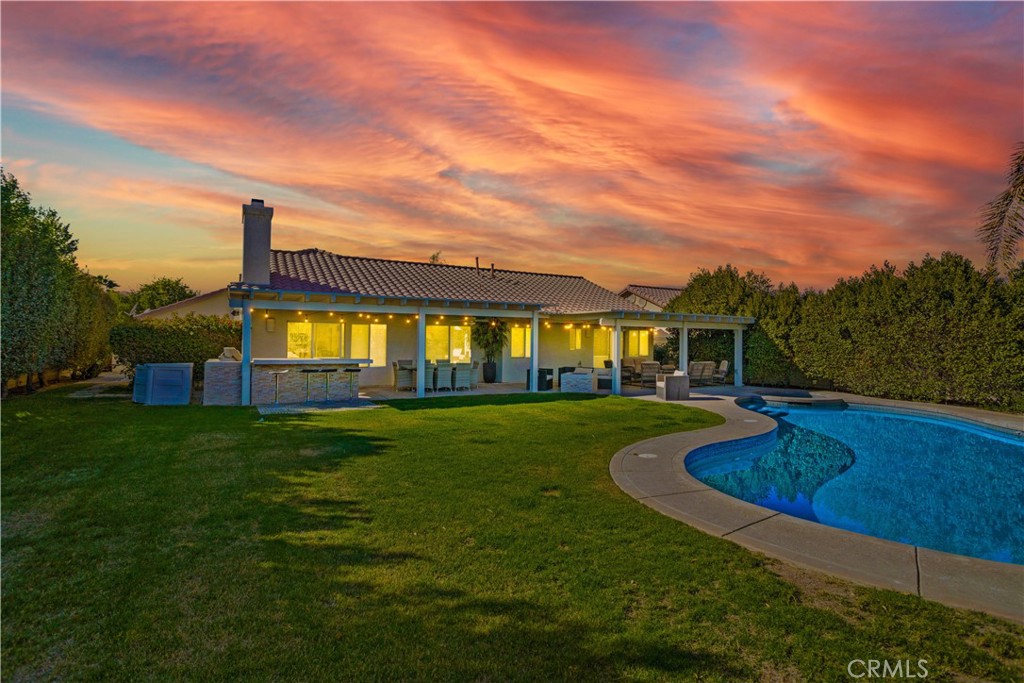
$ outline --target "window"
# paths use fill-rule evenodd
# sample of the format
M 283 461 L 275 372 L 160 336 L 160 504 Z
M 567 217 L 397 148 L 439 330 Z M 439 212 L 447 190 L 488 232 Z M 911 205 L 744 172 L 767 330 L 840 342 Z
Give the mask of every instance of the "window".
M 348 358 L 371 358 L 370 367 L 384 367 L 387 363 L 386 343 L 387 335 L 387 324 L 353 324 L 352 327 Z
M 471 361 L 471 351 L 472 347 L 471 332 L 471 327 L 467 326 L 452 326 L 450 329 L 451 333 L 450 337 L 451 361 L 457 363 L 465 363 Z
M 511 330 L 511 358 L 531 358 L 531 329 L 528 325 L 527 327 L 513 327 Z
M 472 342 L 471 337 L 471 326 L 447 326 L 434 324 L 426 326 L 426 343 L 425 356 L 427 361 L 448 360 L 454 363 L 462 363 L 471 361 Z
M 627 357 L 648 356 L 650 351 L 650 330 L 634 330 L 628 330 L 627 345 Z
M 582 342 L 583 332 L 582 328 L 571 328 L 568 330 L 569 338 L 569 350 L 578 350 L 582 348 Z
M 608 329 L 594 329 L 593 363 L 593 367 L 602 368 L 606 360 L 611 360 L 611 340 L 612 330 Z
M 426 327 L 426 346 L 425 357 L 428 362 L 435 362 L 439 360 L 448 360 L 449 356 L 449 328 L 446 326 L 435 325 Z
M 306 322 L 287 322 L 287 358 L 310 358 L 312 345 L 312 323 Z
M 313 332 L 314 358 L 337 358 L 341 356 L 342 341 L 343 335 L 343 325 L 338 323 L 313 323 Z
M 343 325 L 338 323 L 287 322 L 287 358 L 335 358 L 340 356 L 343 333 Z

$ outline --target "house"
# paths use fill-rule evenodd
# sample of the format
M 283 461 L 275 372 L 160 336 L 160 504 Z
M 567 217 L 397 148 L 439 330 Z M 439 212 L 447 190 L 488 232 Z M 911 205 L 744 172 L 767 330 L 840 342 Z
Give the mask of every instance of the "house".
M 667 308 L 671 301 L 681 294 L 683 287 L 669 287 L 631 284 L 619 292 L 619 296 L 624 298 L 632 304 L 645 310 L 662 311 Z M 655 329 L 655 344 L 665 344 L 669 339 L 668 331 L 663 326 Z
M 635 306 L 646 310 L 661 311 L 667 308 L 671 301 L 682 293 L 683 287 L 670 287 L 646 285 L 630 284 L 619 293 L 620 297 L 624 298 Z
M 227 286 L 216 290 L 153 309 L 148 309 L 134 316 L 137 320 L 158 319 L 166 319 L 191 313 L 198 315 L 229 315 L 233 312 L 230 307 Z
M 734 330 L 737 339 L 736 366 L 739 371 L 743 329 L 754 321 L 750 318 L 650 311 L 580 276 L 339 255 L 318 249 L 291 251 L 271 249 L 272 208 L 255 198 L 243 208 L 243 250 L 241 280 L 227 286 L 228 305 L 239 312 L 242 324 L 241 403 L 266 402 L 271 378 L 258 374 L 290 363 L 361 364 L 360 385 L 390 385 L 393 381 L 392 361 L 411 360 L 417 369 L 416 396 L 425 395 L 424 369 L 429 361 L 484 360 L 471 341 L 471 327 L 477 318 L 500 319 L 510 324 L 510 341 L 498 362 L 498 382 L 525 383 L 532 372 L 531 388 L 537 390 L 537 369 L 569 366 L 604 367 L 606 360 L 613 363 L 612 393 L 621 393 L 619 365 L 623 357 L 652 357 L 655 327 L 698 327 Z M 179 302 L 178 312 L 186 313 L 186 302 Z M 736 384 L 742 384 L 741 372 L 736 372 Z M 159 310 L 148 312 L 153 317 L 164 314 Z M 296 372 L 287 379 L 296 382 Z

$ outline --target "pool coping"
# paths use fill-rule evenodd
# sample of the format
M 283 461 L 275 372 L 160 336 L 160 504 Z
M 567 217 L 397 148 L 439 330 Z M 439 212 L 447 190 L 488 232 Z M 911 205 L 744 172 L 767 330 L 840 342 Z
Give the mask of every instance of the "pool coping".
M 667 516 L 765 555 L 862 584 L 910 593 L 951 606 L 981 611 L 1018 623 L 1024 623 L 1024 566 L 967 557 L 877 538 L 816 523 L 742 501 L 705 485 L 689 474 L 684 463 L 686 456 L 698 447 L 764 435 L 778 428 L 774 419 L 741 406 L 753 399 L 769 399 L 754 393 L 738 396 L 718 396 L 693 393 L 690 400 L 669 403 L 708 410 L 725 418 L 725 424 L 703 430 L 680 432 L 636 442 L 616 452 L 608 467 L 614 482 L 626 493 L 647 506 Z M 827 399 L 840 397 L 852 405 L 882 406 L 964 420 L 1005 430 L 1019 417 L 971 409 L 877 399 L 833 392 L 814 392 Z M 773 395 L 769 400 L 787 400 Z

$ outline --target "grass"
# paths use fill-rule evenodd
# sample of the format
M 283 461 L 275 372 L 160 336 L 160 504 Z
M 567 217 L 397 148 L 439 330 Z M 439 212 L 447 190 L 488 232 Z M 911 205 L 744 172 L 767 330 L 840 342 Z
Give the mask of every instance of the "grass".
M 540 681 L 553 680 L 845 681 L 850 659 L 928 659 L 928 681 L 1021 680 L 1024 630 L 993 618 L 890 592 L 862 588 L 776 563 L 657 514 L 620 492 L 608 476 L 608 461 L 618 448 L 646 437 L 719 423 L 710 413 L 619 398 L 568 398 L 552 395 L 398 401 L 377 410 L 267 417 L 244 408 L 147 408 L 116 399 L 74 400 L 62 389 L 4 402 L 2 414 L 3 670 L 5 680 L 88 679 Z

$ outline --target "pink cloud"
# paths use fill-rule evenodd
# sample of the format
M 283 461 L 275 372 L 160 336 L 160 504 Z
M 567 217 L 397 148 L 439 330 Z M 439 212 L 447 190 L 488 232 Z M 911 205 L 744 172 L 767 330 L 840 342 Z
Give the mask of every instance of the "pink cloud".
M 317 246 L 353 254 L 422 259 L 439 248 L 451 261 L 498 260 L 502 266 L 582 273 L 612 288 L 629 281 L 684 282 L 690 271 L 726 262 L 765 271 L 773 278 L 820 286 L 886 259 L 898 262 L 951 247 L 981 255 L 971 240 L 978 206 L 998 191 L 1006 155 L 1021 132 L 1019 7 L 992 7 L 993 18 L 957 5 L 933 17 L 930 5 L 766 4 L 543 5 L 539 4 L 137 4 L 55 5 L 45 14 L 23 4 L 4 4 L 4 96 L 7 101 L 217 171 L 230 181 L 210 188 L 182 175 L 105 178 L 99 197 L 110 206 L 154 205 L 171 190 L 214 245 L 237 240 L 238 207 L 249 185 L 270 189 L 264 198 L 277 207 L 275 247 Z

